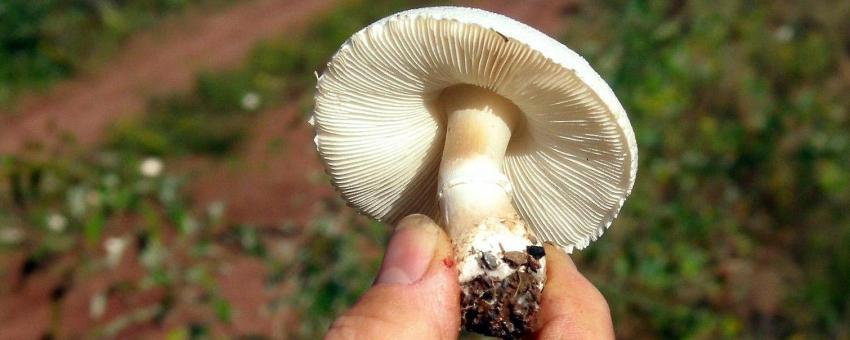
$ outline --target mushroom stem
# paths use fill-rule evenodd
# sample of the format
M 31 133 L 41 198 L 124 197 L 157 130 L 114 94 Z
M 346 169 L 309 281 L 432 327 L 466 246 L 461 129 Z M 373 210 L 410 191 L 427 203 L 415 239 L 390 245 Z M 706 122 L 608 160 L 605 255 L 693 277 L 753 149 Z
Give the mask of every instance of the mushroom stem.
M 508 180 L 501 170 L 506 149 L 520 113 L 518 108 L 510 101 L 488 90 L 473 85 L 459 85 L 445 89 L 441 97 L 448 120 L 445 143 L 440 168 L 440 185 L 441 200 L 444 217 L 452 237 L 459 236 L 454 234 L 464 231 L 454 229 L 456 225 L 476 224 L 486 217 L 506 218 L 515 215 L 508 193 L 510 189 Z
M 539 307 L 539 299 L 545 279 L 545 261 L 542 257 L 542 247 L 531 230 L 520 218 L 511 202 L 511 184 L 501 170 L 507 148 L 513 131 L 519 123 L 520 110 L 509 100 L 481 87 L 469 85 L 457 85 L 444 90 L 441 96 L 448 122 L 445 142 L 439 176 L 439 202 L 441 207 L 443 223 L 453 242 L 462 292 L 461 300 L 462 322 L 466 329 L 489 335 L 504 337 L 519 337 L 530 332 Z

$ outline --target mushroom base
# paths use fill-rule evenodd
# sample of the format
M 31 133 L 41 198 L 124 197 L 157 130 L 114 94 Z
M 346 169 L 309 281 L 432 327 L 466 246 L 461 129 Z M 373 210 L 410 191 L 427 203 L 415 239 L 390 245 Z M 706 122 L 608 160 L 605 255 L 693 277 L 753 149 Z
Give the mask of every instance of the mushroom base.
M 540 300 L 545 278 L 545 266 L 544 249 L 534 236 L 528 233 L 524 223 L 518 219 L 486 219 L 476 227 L 477 231 L 468 238 L 465 249 L 457 252 L 459 261 L 461 296 L 461 321 L 464 329 L 481 334 L 505 338 L 518 338 L 532 332 L 540 306 Z
M 543 287 L 542 276 L 537 274 L 540 267 L 539 261 L 533 257 L 529 256 L 527 263 L 519 266 L 513 274 L 501 279 L 485 274 L 476 277 L 470 281 L 461 284 L 461 306 L 462 326 L 467 330 L 485 335 L 503 338 L 518 338 L 531 333 L 540 307 L 540 299 Z

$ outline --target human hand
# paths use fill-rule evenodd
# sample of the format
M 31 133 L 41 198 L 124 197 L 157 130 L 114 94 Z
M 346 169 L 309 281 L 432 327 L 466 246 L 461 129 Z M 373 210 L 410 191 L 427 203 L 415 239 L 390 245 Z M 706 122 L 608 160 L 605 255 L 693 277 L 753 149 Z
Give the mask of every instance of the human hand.
M 400 221 L 390 241 L 376 281 L 354 306 L 337 318 L 329 330 L 325 339 L 453 339 L 458 337 L 460 322 L 460 290 L 456 271 L 454 267 L 451 243 L 444 231 L 429 218 L 423 215 L 411 215 Z M 546 244 L 547 279 L 541 300 L 541 308 L 532 338 L 547 339 L 613 339 L 614 335 L 610 313 L 607 303 L 601 294 L 586 278 L 582 276 L 568 256 L 558 248 Z

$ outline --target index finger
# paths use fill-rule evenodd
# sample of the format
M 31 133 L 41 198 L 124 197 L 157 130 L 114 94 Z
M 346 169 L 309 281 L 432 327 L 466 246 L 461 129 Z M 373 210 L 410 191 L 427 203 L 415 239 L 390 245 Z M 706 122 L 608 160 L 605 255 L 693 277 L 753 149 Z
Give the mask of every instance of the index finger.
M 580 273 L 570 258 L 561 249 L 546 243 L 547 279 L 541 298 L 541 308 L 534 337 L 540 339 L 614 339 L 613 327 L 609 308 L 607 302 L 597 288 Z

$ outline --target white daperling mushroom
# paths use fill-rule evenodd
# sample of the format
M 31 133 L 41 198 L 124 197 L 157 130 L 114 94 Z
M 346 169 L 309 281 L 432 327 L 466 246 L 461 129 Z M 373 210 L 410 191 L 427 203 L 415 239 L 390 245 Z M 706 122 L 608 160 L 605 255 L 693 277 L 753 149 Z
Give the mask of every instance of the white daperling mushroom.
M 470 8 L 436 7 L 405 11 L 383 19 L 354 34 L 328 62 L 326 71 L 319 77 L 313 119 L 316 146 L 335 187 L 354 209 L 391 225 L 408 214 L 423 213 L 439 220 L 453 241 L 461 288 L 462 323 L 467 329 L 495 336 L 516 337 L 529 331 L 539 307 L 539 298 L 545 279 L 545 259 L 540 242 L 552 242 L 569 252 L 599 238 L 616 216 L 634 183 L 638 151 L 628 117 L 610 88 L 582 57 L 558 42 L 524 24 L 498 14 Z

